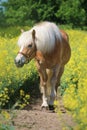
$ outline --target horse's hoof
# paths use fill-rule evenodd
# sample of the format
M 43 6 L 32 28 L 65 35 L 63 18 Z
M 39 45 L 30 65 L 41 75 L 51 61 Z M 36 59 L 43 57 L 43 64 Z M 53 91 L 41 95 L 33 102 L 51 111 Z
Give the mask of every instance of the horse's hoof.
M 49 110 L 49 107 L 47 106 L 41 106 L 41 110 L 44 111 Z
M 49 105 L 49 110 L 54 111 L 55 109 L 54 105 Z

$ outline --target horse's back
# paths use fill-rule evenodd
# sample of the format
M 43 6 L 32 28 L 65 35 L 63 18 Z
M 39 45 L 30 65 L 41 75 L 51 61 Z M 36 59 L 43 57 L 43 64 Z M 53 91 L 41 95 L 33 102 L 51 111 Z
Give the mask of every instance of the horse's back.
M 65 31 L 61 30 L 60 31 L 62 35 L 62 43 L 63 41 L 62 50 L 62 62 L 65 64 L 68 62 L 71 56 L 71 50 L 69 42 L 69 37 L 67 33 Z

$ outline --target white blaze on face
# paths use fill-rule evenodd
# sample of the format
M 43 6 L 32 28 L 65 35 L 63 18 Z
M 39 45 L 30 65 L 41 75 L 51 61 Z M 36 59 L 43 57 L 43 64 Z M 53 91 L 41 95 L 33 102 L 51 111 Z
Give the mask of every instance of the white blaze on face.
M 18 53 L 17 58 L 16 56 L 15 62 L 17 66 L 21 66 L 26 62 L 26 58 L 20 53 Z M 23 48 L 22 46 L 19 52 L 22 52 Z

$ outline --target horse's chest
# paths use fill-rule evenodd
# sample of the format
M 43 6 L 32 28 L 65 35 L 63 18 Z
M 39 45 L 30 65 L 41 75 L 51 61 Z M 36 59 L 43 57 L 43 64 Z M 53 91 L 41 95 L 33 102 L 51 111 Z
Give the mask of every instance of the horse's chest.
M 53 68 L 57 63 L 58 65 L 59 60 L 59 56 L 55 53 L 56 54 L 45 54 L 43 55 L 39 50 L 36 54 L 36 59 L 40 65 L 44 66 L 46 68 L 50 68 L 48 69 Z
M 38 60 L 39 65 L 43 67 L 43 68 L 52 69 L 57 63 L 53 61 L 55 60 L 49 59 L 45 59 L 43 60 Z

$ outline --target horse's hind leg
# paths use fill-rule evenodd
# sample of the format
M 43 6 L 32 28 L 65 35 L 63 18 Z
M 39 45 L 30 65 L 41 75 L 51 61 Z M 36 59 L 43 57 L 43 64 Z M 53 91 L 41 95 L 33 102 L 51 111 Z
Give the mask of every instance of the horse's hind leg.
M 53 74 L 53 71 L 50 69 L 46 69 L 47 74 L 48 78 L 47 83 L 47 94 L 48 98 L 49 98 L 51 91 L 51 78 Z
M 57 84 L 60 84 L 60 79 L 62 75 L 64 68 L 63 70 L 64 66 L 62 69 L 62 67 L 58 65 L 59 66 L 56 66 L 53 70 L 53 74 L 51 80 L 51 91 L 49 105 L 50 107 L 54 105 L 54 101 L 57 93 Z
M 57 79 L 57 80 L 55 87 L 57 93 L 57 90 L 60 85 L 60 83 L 61 77 L 64 71 L 64 67 L 63 65 L 60 69 Z

